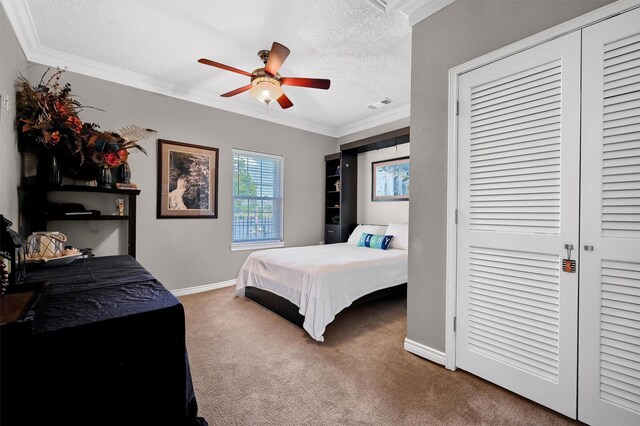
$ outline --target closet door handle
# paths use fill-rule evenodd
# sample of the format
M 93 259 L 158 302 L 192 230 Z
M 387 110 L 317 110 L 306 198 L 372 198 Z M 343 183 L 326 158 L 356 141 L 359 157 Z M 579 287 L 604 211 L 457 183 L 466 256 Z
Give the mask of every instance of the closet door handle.
M 594 250 L 594 246 L 592 245 L 584 245 L 583 247 L 584 251 L 592 251 Z

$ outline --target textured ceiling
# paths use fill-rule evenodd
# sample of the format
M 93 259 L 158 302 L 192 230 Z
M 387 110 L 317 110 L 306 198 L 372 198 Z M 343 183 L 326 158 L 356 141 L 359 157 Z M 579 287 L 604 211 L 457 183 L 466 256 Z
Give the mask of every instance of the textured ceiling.
M 262 66 L 256 51 L 270 48 L 272 42 L 277 41 L 290 48 L 291 54 L 279 72 L 282 76 L 328 78 L 333 82 L 329 91 L 285 86 L 285 92 L 296 106 L 283 112 L 276 104 L 269 107 L 269 115 L 293 122 L 308 123 L 337 132 L 356 123 L 375 119 L 377 114 L 388 115 L 401 108 L 408 108 L 410 100 L 410 71 L 411 29 L 405 16 L 398 12 L 384 13 L 370 4 L 368 0 L 181 0 L 103 0 L 99 1 L 65 0 L 62 8 L 60 2 L 45 0 L 26 0 L 40 46 L 147 76 L 163 81 L 176 92 L 198 92 L 234 107 L 255 111 L 254 115 L 267 115 L 266 107 L 246 93 L 227 99 L 219 98 L 220 94 L 249 83 L 248 77 L 199 64 L 196 59 L 203 57 L 249 71 Z M 384 98 L 390 98 L 396 102 L 377 111 L 365 107 Z M 61 63 L 47 65 L 66 66 Z

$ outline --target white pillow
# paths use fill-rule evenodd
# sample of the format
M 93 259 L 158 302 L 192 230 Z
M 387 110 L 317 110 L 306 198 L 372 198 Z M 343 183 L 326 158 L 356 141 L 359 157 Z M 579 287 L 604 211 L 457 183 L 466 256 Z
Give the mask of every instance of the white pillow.
M 389 223 L 385 235 L 394 235 L 390 245 L 390 248 L 400 249 L 404 250 L 408 250 L 408 224 Z
M 378 235 L 384 235 L 387 227 L 380 225 L 358 225 L 354 230 L 349 237 L 347 242 L 350 244 L 357 244 L 363 232 L 364 233 L 368 233 Z

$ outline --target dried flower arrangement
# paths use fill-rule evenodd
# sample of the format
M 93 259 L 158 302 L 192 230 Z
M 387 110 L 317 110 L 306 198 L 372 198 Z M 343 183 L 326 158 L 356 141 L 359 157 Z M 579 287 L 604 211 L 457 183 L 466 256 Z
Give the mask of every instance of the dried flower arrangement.
M 58 151 L 66 151 L 78 156 L 84 162 L 84 149 L 90 136 L 98 126 L 93 123 L 83 123 L 79 118 L 77 113 L 86 107 L 72 96 L 69 83 L 61 85 L 60 78 L 64 70 L 59 69 L 45 81 L 50 69 L 46 70 L 37 86 L 32 86 L 25 77 L 20 76 L 16 84 L 16 99 L 17 121 L 19 136 L 22 143 L 34 142 L 39 146 Z
M 128 161 L 129 149 L 134 148 L 146 154 L 146 150 L 136 142 L 140 140 L 149 138 L 155 131 L 151 129 L 146 129 L 133 125 L 128 125 L 115 132 L 95 132 L 89 139 L 87 143 L 86 151 L 90 156 L 92 163 L 101 168 L 110 168 L 117 167 Z
M 127 162 L 130 149 L 136 149 L 146 154 L 145 150 L 136 142 L 150 137 L 156 132 L 151 129 L 142 128 L 134 125 L 128 125 L 115 132 L 99 131 L 99 125 L 81 121 L 78 115 L 85 108 L 99 109 L 81 104 L 73 95 L 69 83 L 62 84 L 60 80 L 64 70 L 58 69 L 48 77 L 51 69 L 47 69 L 37 85 L 33 86 L 21 75 L 16 82 L 16 116 L 19 138 L 22 144 L 31 144 L 38 148 L 44 148 L 61 157 L 62 162 L 72 160 L 76 166 L 90 165 L 96 168 L 110 168 L 117 167 Z

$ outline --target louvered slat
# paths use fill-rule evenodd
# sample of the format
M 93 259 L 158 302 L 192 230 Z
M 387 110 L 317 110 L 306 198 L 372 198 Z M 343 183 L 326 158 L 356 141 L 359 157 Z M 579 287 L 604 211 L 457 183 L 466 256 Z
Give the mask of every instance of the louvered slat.
M 559 234 L 560 161 L 561 83 L 561 61 L 555 61 L 473 88 L 471 92 L 471 137 L 470 176 L 471 182 L 470 229 L 475 230 L 553 234 Z M 544 202 L 545 208 L 533 208 L 527 201 Z M 494 203 L 499 208 L 486 209 L 487 203 Z
M 474 115 L 470 119 L 473 125 L 480 124 L 478 125 L 485 124 L 486 121 L 491 121 L 497 117 L 500 120 L 512 118 L 518 116 L 526 115 L 530 111 L 537 111 L 541 108 L 552 109 L 556 109 L 561 98 L 559 94 L 552 94 L 545 96 L 540 96 L 536 98 L 530 99 L 525 102 L 519 102 L 511 103 L 508 105 L 499 105 L 493 108 L 482 111 L 475 111 Z
M 602 237 L 629 238 L 640 238 L 640 173 L 640 36 L 636 35 L 605 46 L 604 67 L 605 81 L 603 93 L 604 106 L 603 124 L 602 213 Z
M 544 64 L 534 67 L 522 72 L 514 74 L 486 83 L 480 87 L 476 88 L 471 95 L 473 99 L 479 99 L 498 92 L 502 92 L 506 89 L 516 88 L 527 84 L 533 81 L 537 81 L 543 78 L 546 78 L 551 75 L 555 75 L 559 66 L 559 62 L 555 61 L 551 64 Z
M 600 398 L 612 402 L 632 410 L 640 411 L 640 342 L 640 263 L 623 262 L 603 259 L 601 273 L 601 337 L 600 372 Z
M 469 323 L 468 337 L 470 349 L 484 355 L 553 381 L 558 381 L 558 339 L 559 261 L 558 256 L 554 255 L 480 247 L 471 247 L 469 254 Z

